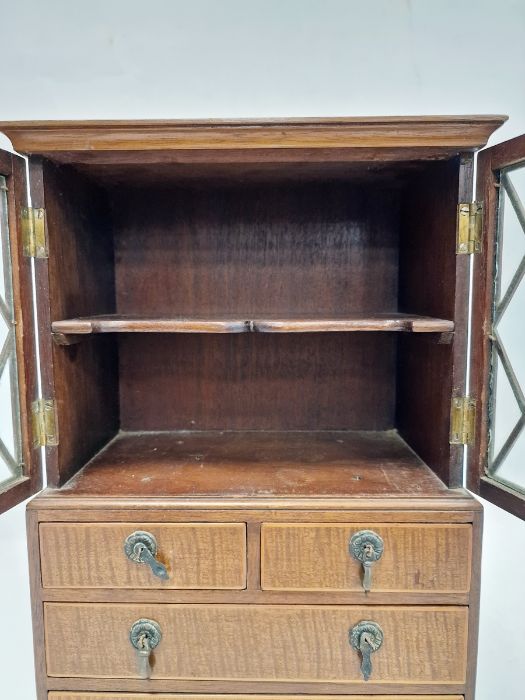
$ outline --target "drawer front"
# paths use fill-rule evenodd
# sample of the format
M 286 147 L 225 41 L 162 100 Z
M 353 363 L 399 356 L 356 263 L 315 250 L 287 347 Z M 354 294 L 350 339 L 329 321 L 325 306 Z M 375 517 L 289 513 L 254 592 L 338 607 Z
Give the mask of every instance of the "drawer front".
M 262 588 L 268 590 L 327 591 L 363 591 L 363 564 L 351 556 L 349 549 L 351 537 L 359 531 L 370 530 L 379 535 L 383 542 L 383 555 L 370 567 L 372 591 L 426 592 L 468 592 L 470 585 L 472 538 L 471 525 L 401 524 L 388 525 L 364 524 L 265 524 L 262 528 L 262 550 L 261 573 Z
M 226 524 L 161 524 L 113 523 L 107 524 L 89 523 L 85 524 L 43 523 L 40 527 L 40 546 L 43 588 L 133 588 L 204 589 L 243 589 L 246 585 L 246 527 L 244 523 Z M 154 537 L 157 547 L 156 558 L 166 567 L 168 579 L 164 580 L 155 575 L 148 563 L 137 563 L 126 556 L 124 545 L 127 538 L 136 531 L 146 531 Z
M 129 640 L 129 631 L 137 620 L 146 618 L 157 622 L 162 630 L 162 640 L 155 650 L 152 679 L 330 682 L 354 682 L 358 688 L 364 684 L 358 654 L 349 644 L 349 631 L 362 620 L 372 620 L 382 628 L 384 638 L 383 645 L 372 655 L 373 671 L 370 681 L 411 684 L 463 684 L 466 678 L 467 609 L 459 607 L 429 607 L 293 606 L 87 604 L 45 603 L 45 627 L 47 670 L 49 676 L 96 678 L 139 678 L 136 653 Z
M 355 695 L 339 695 L 335 696 L 321 695 L 271 695 L 251 694 L 247 695 L 237 694 L 214 694 L 205 695 L 183 694 L 172 695 L 168 694 L 106 693 L 85 693 L 60 691 L 49 693 L 48 700 L 370 700 L 371 696 Z M 455 695 L 387 695 L 374 695 L 372 700 L 463 700 L 463 696 Z

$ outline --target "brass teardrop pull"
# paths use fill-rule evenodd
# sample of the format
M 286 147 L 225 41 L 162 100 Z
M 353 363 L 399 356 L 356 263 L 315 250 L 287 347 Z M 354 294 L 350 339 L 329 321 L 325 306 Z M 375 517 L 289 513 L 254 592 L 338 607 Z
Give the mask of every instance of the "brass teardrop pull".
M 152 670 L 151 663 L 151 656 L 152 652 L 158 645 L 162 638 L 162 633 L 159 624 L 153 620 L 145 619 L 140 619 L 135 622 L 130 631 L 130 639 L 131 643 L 136 650 L 138 667 L 138 674 L 141 679 L 150 679 Z
M 362 621 L 350 630 L 350 644 L 361 655 L 361 670 L 364 680 L 368 681 L 372 673 L 372 666 L 371 655 L 379 649 L 382 645 L 384 636 L 381 627 L 376 623 L 372 621 Z
M 363 530 L 354 534 L 351 539 L 349 545 L 349 549 L 351 556 L 362 564 L 363 568 L 363 579 L 362 584 L 365 592 L 370 592 L 372 584 L 372 565 L 379 560 L 383 554 L 384 544 L 382 538 L 376 533 L 370 530 Z
M 136 531 L 128 536 L 124 544 L 124 550 L 128 559 L 137 563 L 145 563 L 149 566 L 153 574 L 159 578 L 166 580 L 169 576 L 166 567 L 161 562 L 156 559 L 157 549 L 157 543 L 155 537 L 150 533 L 143 531 Z

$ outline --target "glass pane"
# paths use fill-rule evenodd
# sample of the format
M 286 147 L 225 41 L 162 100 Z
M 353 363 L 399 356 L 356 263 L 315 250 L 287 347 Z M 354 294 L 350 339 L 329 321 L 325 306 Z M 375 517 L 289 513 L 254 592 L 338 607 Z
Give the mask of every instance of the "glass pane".
M 505 294 L 511 281 L 517 270 L 521 260 L 525 254 L 525 237 L 514 208 L 504 190 L 502 197 L 499 214 L 501 227 L 504 229 L 505 235 L 499 243 L 500 254 L 499 261 L 499 279 L 500 287 L 499 292 L 501 296 Z
M 525 461 L 525 429 L 522 429 L 508 454 L 501 464 L 496 473 L 496 478 L 518 490 L 523 490 L 524 484 L 523 473 Z
M 518 286 L 509 303 L 506 309 L 497 323 L 496 328 L 500 342 L 505 349 L 512 367 L 520 386 L 525 389 L 525 280 Z
M 495 353 L 493 370 L 494 378 L 494 386 L 493 387 L 495 402 L 498 408 L 495 414 L 493 422 L 493 429 L 491 437 L 491 450 L 494 456 L 497 456 L 505 443 L 514 427 L 521 417 L 521 412 L 518 404 L 515 398 L 511 385 L 497 355 Z
M 19 406 L 14 317 L 8 220 L 6 179 L 0 175 L 0 248 L 1 252 L 0 269 L 0 487 L 7 482 L 17 478 L 22 474 L 22 467 Z
M 517 168 L 508 169 L 507 174 L 508 177 L 516 191 L 522 202 L 525 202 L 525 167 L 522 166 Z
M 493 350 L 490 407 L 490 437 L 488 470 L 492 477 L 525 493 L 525 206 L 525 165 L 502 170 L 496 242 L 496 271 L 493 316 Z

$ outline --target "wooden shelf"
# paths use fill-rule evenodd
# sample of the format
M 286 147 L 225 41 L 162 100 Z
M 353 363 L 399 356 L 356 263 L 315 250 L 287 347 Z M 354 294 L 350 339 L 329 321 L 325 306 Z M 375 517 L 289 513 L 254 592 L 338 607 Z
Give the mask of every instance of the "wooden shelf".
M 429 497 L 444 494 L 447 490 L 443 483 L 408 446 L 396 431 L 214 431 L 121 432 L 60 490 L 61 494 L 74 496 L 175 497 L 239 496 L 244 497 L 300 497 L 315 496 L 338 497 L 386 496 Z
M 111 315 L 86 317 L 56 321 L 52 323 L 52 330 L 55 334 L 80 336 L 101 333 L 121 333 L 125 332 L 156 333 L 241 333 L 252 332 L 277 333 L 334 332 L 375 331 L 395 331 L 421 333 L 448 333 L 454 330 L 454 321 L 394 312 L 392 313 L 367 315 L 361 314 L 346 315 L 342 317 L 331 316 L 327 317 L 307 316 L 285 318 L 268 315 L 259 315 L 254 319 L 246 320 L 246 316 L 192 317 L 145 317 L 129 315 Z

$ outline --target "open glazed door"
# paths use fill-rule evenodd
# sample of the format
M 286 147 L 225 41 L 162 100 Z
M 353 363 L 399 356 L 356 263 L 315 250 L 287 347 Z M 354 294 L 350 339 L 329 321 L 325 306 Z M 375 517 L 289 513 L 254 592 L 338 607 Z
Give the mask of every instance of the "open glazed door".
M 39 450 L 33 449 L 31 430 L 31 405 L 37 394 L 30 258 L 23 255 L 22 218 L 26 196 L 25 162 L 19 156 L 0 150 L 0 395 L 0 514 L 41 489 L 42 475 Z
M 474 444 L 469 451 L 469 487 L 480 495 L 525 520 L 525 148 L 525 135 L 480 152 L 478 163 L 477 197 L 484 202 L 483 253 L 475 256 L 473 299 L 472 358 L 472 395 L 478 398 L 476 436 Z

